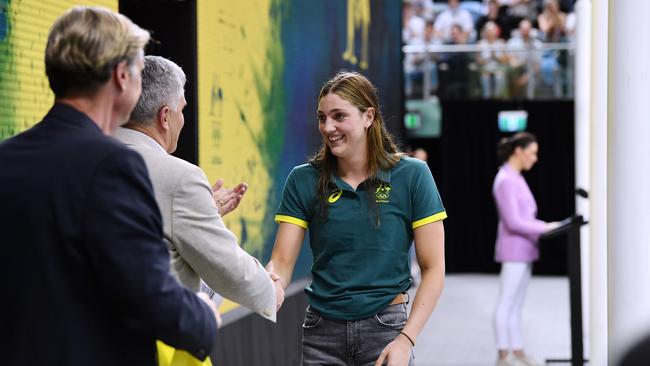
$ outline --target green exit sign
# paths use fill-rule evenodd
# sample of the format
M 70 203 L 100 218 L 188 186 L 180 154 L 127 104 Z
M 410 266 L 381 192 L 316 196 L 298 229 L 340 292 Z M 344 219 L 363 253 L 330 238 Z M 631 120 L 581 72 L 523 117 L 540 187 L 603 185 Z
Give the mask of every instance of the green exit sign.
M 421 117 L 420 113 L 414 112 L 407 112 L 404 117 L 404 124 L 406 129 L 417 129 L 421 127 Z

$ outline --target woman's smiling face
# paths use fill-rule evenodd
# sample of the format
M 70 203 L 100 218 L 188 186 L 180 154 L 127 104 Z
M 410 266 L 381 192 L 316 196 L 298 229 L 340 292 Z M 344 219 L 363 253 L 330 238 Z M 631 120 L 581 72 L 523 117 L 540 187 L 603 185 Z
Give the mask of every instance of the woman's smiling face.
M 317 113 L 319 124 L 319 130 L 323 138 L 324 142 L 330 149 L 333 155 L 339 158 L 349 158 L 354 156 L 359 153 L 365 153 L 367 148 L 367 138 L 366 129 L 372 122 L 372 108 L 369 108 L 366 112 L 362 112 L 353 104 L 334 93 L 329 93 L 320 99 Z

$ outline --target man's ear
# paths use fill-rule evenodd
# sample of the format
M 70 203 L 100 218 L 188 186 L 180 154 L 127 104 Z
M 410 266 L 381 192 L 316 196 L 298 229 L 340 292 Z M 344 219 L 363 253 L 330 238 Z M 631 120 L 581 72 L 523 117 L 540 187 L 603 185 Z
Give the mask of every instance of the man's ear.
M 114 69 L 114 77 L 116 85 L 121 92 L 125 91 L 128 80 L 130 76 L 130 72 L 128 64 L 126 60 L 118 62 Z
M 170 113 L 171 111 L 169 106 L 165 105 L 159 109 L 157 117 L 157 123 L 159 127 L 166 131 L 170 129 Z

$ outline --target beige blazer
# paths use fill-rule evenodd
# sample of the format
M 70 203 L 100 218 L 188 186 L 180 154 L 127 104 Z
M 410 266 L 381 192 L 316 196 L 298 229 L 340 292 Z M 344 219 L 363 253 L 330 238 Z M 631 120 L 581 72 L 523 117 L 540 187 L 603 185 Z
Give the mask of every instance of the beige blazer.
M 113 136 L 141 155 L 146 163 L 163 220 L 164 232 L 164 240 L 169 250 L 172 272 L 181 283 L 195 292 L 199 292 L 201 279 L 212 289 L 219 294 L 256 312 L 273 322 L 276 318 L 276 307 L 275 287 L 268 273 L 259 261 L 240 248 L 235 235 L 225 227 L 213 199 L 211 187 L 205 174 L 199 167 L 168 154 L 158 143 L 148 136 L 140 132 L 119 127 Z

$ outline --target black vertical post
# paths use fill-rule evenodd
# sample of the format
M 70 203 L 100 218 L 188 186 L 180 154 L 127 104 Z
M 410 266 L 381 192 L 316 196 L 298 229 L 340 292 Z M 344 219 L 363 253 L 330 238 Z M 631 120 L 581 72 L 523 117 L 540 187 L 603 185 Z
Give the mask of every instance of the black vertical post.
M 571 224 L 571 229 L 568 234 L 568 263 L 570 296 L 570 312 L 571 334 L 571 344 L 572 356 L 571 362 L 572 366 L 581 366 L 584 364 L 583 337 L 581 279 L 581 242 L 580 233 L 582 221 L 582 217 L 578 216 L 575 222 Z
M 152 39 L 146 49 L 146 54 L 157 55 L 170 59 L 181 67 L 186 74 L 185 97 L 187 101 L 187 105 L 183 113 L 185 117 L 185 124 L 180 135 L 177 148 L 173 155 L 194 164 L 198 164 L 198 90 L 197 86 L 198 74 L 196 20 L 196 0 L 119 0 L 119 10 L 137 24 L 151 32 Z

